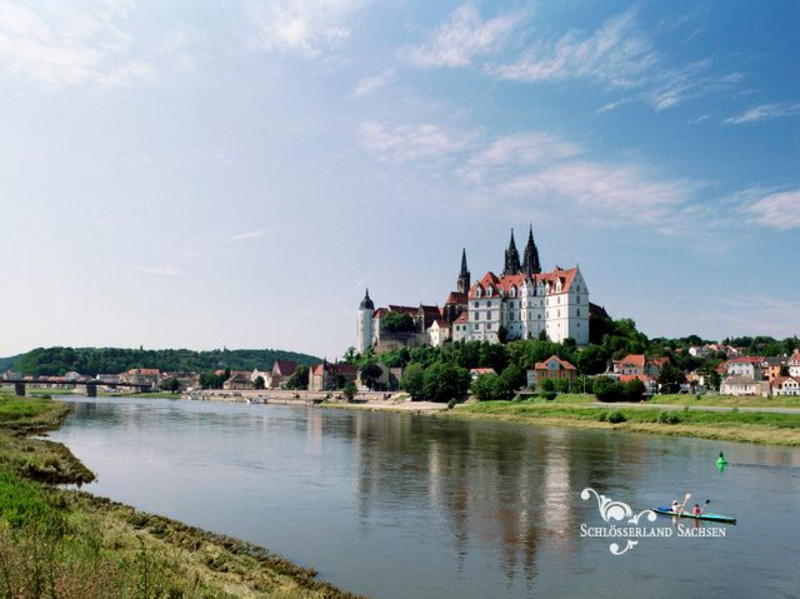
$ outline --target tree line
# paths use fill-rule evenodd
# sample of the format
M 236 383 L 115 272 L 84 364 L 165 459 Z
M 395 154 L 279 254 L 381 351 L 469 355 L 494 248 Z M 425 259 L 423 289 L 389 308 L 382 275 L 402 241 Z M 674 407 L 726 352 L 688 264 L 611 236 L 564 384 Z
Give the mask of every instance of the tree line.
M 319 358 L 306 354 L 283 350 L 267 349 L 242 349 L 238 350 L 218 349 L 207 351 L 196 351 L 185 349 L 166 349 L 154 350 L 144 349 L 51 347 L 36 349 L 21 355 L 14 362 L 12 369 L 25 375 L 40 376 L 60 376 L 70 371 L 92 375 L 101 374 L 118 374 L 133 368 L 153 368 L 161 371 L 198 372 L 229 369 L 236 370 L 270 369 L 276 360 L 295 360 L 298 364 L 309 365 L 321 362 Z

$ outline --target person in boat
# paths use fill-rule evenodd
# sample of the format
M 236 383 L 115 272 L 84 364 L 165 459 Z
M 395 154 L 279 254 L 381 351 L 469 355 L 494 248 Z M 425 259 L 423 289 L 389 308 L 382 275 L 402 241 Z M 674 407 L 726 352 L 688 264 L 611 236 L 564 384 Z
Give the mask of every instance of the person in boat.
M 677 500 L 673 500 L 673 501 L 670 508 L 673 513 L 679 513 L 680 511 L 680 504 Z
M 694 516 L 700 516 L 702 513 L 702 509 L 699 504 L 695 504 L 693 508 L 692 513 Z

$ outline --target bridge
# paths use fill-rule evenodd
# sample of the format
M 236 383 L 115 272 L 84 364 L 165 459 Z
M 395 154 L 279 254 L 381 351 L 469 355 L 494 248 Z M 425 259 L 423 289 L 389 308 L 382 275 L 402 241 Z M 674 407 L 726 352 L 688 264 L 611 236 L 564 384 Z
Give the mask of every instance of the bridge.
M 76 381 L 61 381 L 55 382 L 48 379 L 19 379 L 15 380 L 2 380 L 0 383 L 14 385 L 16 395 L 22 397 L 26 396 L 26 385 L 48 385 L 71 386 L 86 386 L 87 397 L 97 397 L 97 386 L 104 386 L 110 388 L 126 387 L 135 389 L 140 393 L 152 390 L 152 385 L 148 384 L 117 382 L 108 382 L 95 379 L 91 379 Z

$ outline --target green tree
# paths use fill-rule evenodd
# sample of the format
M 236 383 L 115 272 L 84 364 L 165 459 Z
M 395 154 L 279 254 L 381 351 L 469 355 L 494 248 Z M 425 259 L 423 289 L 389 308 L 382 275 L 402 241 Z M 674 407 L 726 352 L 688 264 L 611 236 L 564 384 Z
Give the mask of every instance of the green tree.
M 642 401 L 646 389 L 644 384 L 639 378 L 635 378 L 623 384 L 623 396 L 626 402 L 638 402 Z
M 360 371 L 362 383 L 370 389 L 374 389 L 376 382 L 381 376 L 383 372 L 381 368 L 375 360 L 367 360 L 361 367 Z
M 383 326 L 385 330 L 391 333 L 408 333 L 416 331 L 416 325 L 413 318 L 409 314 L 397 312 L 389 312 L 383 319 Z
M 179 380 L 173 376 L 162 381 L 160 387 L 162 390 L 167 391 L 173 393 L 178 393 L 181 389 L 181 385 Z
M 437 363 L 428 368 L 425 372 L 423 380 L 423 392 L 426 400 L 436 402 L 447 402 L 454 397 L 457 401 L 464 396 L 469 388 L 471 381 L 470 372 L 453 364 Z
M 623 386 L 610 377 L 601 376 L 594 378 L 593 390 L 599 401 L 604 402 L 610 402 L 621 401 L 624 397 L 624 391 Z
M 259 375 L 260 376 L 257 376 L 253 383 L 254 389 L 258 390 L 262 390 L 265 389 L 265 381 L 263 377 Z
M 356 364 L 358 360 L 359 356 L 355 347 L 350 345 L 345 352 L 343 359 L 344 362 L 348 364 Z
M 424 379 L 425 369 L 421 364 L 413 363 L 407 366 L 403 374 L 401 385 L 402 388 L 411 395 L 412 399 L 417 400 L 422 399 L 424 392 Z
M 540 381 L 539 385 L 540 391 L 551 392 L 555 390 L 555 384 L 551 378 L 545 378 Z
M 488 373 L 478 376 L 471 384 L 470 389 L 472 393 L 480 401 L 493 401 L 510 399 L 513 395 L 513 391 L 502 377 L 494 373 Z
M 508 340 L 508 331 L 504 325 L 500 325 L 498 329 L 497 334 L 498 342 L 503 346 Z
M 606 369 L 608 358 L 608 354 L 605 348 L 598 345 L 590 344 L 579 353 L 576 360 L 576 366 L 580 373 L 589 375 L 603 373 Z
M 657 380 L 659 384 L 661 392 L 674 393 L 678 392 L 681 385 L 686 383 L 686 378 L 683 372 L 675 366 L 670 363 L 666 363 L 661 369 Z
M 309 367 L 306 365 L 298 365 L 296 369 L 289 378 L 284 385 L 284 389 L 304 390 L 308 388 L 309 376 Z
M 511 362 L 502 372 L 500 376 L 507 386 L 512 392 L 518 390 L 527 385 L 527 377 L 525 371 L 515 364 Z
M 352 381 L 348 381 L 344 386 L 342 393 L 345 398 L 348 402 L 352 402 L 356 396 L 357 390 L 356 386 Z

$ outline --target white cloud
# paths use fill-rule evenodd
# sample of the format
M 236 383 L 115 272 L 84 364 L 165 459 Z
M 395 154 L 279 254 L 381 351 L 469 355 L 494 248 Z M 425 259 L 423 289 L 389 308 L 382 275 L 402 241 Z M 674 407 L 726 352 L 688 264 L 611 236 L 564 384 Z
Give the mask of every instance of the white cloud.
M 753 222 L 780 230 L 786 230 L 800 228 L 800 189 L 769 194 L 743 206 L 742 211 L 752 217 Z
M 254 231 L 244 232 L 232 236 L 230 241 L 234 242 L 257 239 L 265 236 L 265 231 L 261 230 L 256 230 Z
M 49 87 L 60 87 L 69 85 L 92 84 L 103 86 L 129 85 L 136 80 L 151 80 L 155 78 L 155 69 L 145 62 L 131 58 L 130 55 L 135 39 L 119 27 L 133 9 L 131 2 L 113 2 L 99 3 L 92 9 L 78 13 L 57 3 L 50 3 L 37 10 L 0 0 L 0 72 L 13 79 L 31 80 Z
M 511 169 L 545 164 L 558 161 L 575 156 L 584 151 L 578 144 L 564 140 L 553 134 L 546 132 L 528 132 L 505 136 L 493 141 L 484 149 L 474 155 L 458 173 L 474 180 L 481 179 L 485 174 L 501 175 L 505 174 Z
M 596 31 L 590 35 L 578 30 L 570 31 L 555 42 L 536 42 L 517 62 L 492 68 L 491 72 L 499 78 L 524 82 L 554 81 L 581 78 L 596 80 L 610 86 L 627 88 L 636 86 L 638 78 L 652 67 L 656 60 L 651 42 L 635 29 L 635 11 L 631 10 L 608 20 Z
M 647 223 L 671 232 L 673 228 L 665 228 L 669 220 L 680 211 L 702 185 L 698 181 L 658 179 L 642 167 L 633 165 L 617 165 L 586 161 L 575 161 L 548 167 L 537 172 L 520 176 L 512 179 L 502 186 L 502 191 L 507 194 L 527 197 L 533 200 L 551 200 L 556 198 L 570 202 L 580 208 L 589 210 L 628 222 Z
M 177 267 L 170 265 L 164 265 L 162 266 L 138 266 L 134 267 L 134 270 L 146 274 L 162 276 L 176 276 L 182 273 Z
M 281 53 L 296 52 L 312 57 L 318 55 L 323 47 L 333 47 L 351 36 L 351 22 L 355 14 L 366 4 L 366 0 L 250 0 L 245 6 L 245 15 L 254 29 L 249 44 L 255 49 Z
M 393 76 L 393 70 L 388 70 L 388 71 L 380 75 L 369 77 L 365 77 L 359 80 L 350 96 L 354 98 L 367 96 L 373 94 L 390 82 Z
M 606 112 L 634 99 L 647 103 L 657 111 L 671 108 L 688 99 L 698 97 L 715 91 L 726 90 L 738 84 L 745 76 L 737 72 L 721 74 L 713 73 L 713 60 L 705 59 L 680 67 L 667 67 L 665 57 L 657 51 L 653 42 L 637 25 L 635 8 L 606 20 L 595 32 L 572 30 L 555 40 L 535 42 L 516 62 L 488 67 L 488 72 L 496 78 L 527 83 L 557 82 L 583 80 L 611 89 L 623 89 L 636 92 L 621 100 L 608 103 L 599 109 L 598 113 Z
M 491 53 L 521 19 L 521 15 L 504 15 L 484 21 L 474 7 L 464 4 L 451 14 L 448 20 L 441 24 L 430 43 L 422 45 L 403 48 L 399 53 L 400 57 L 415 65 L 425 67 L 459 67 L 468 66 L 474 58 Z
M 766 104 L 754 107 L 735 117 L 728 118 L 723 121 L 726 124 L 735 125 L 751 123 L 766 120 L 783 117 L 790 117 L 800 115 L 800 103 L 776 103 Z
M 432 159 L 437 160 L 452 156 L 466 149 L 475 138 L 475 134 L 451 133 L 434 124 L 408 125 L 392 127 L 376 122 L 368 122 L 361 125 L 359 131 L 359 139 L 361 146 L 383 161 L 396 162 L 412 162 Z

